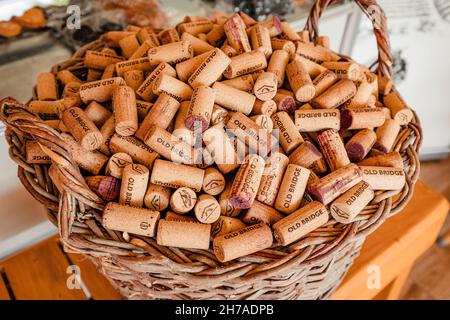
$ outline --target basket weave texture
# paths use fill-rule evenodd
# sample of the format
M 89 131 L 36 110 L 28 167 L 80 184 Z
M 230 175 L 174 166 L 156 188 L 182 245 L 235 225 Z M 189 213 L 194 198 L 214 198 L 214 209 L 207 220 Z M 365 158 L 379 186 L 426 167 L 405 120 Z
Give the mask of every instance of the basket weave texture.
M 62 243 L 66 251 L 84 254 L 90 258 L 121 293 L 125 298 L 133 299 L 326 299 L 335 291 L 359 252 L 366 237 L 380 226 L 386 219 L 402 210 L 411 198 L 419 173 L 418 149 L 421 143 L 421 129 L 416 115 L 410 124 L 402 128 L 394 147 L 403 157 L 407 183 L 401 191 L 377 192 L 375 198 L 352 223 L 344 225 L 332 219 L 325 225 L 287 247 L 276 246 L 222 265 L 215 257 L 211 250 L 189 250 L 159 246 L 154 239 L 134 235 L 126 242 L 122 233 L 105 229 L 100 222 L 104 203 L 87 185 L 78 167 L 69 154 L 60 134 L 11 98 L 6 98 L 1 103 L 0 119 L 7 125 L 6 138 L 10 146 L 9 152 L 11 157 L 18 165 L 18 176 L 25 187 L 35 198 L 49 209 L 49 219 L 58 227 Z M 392 74 L 392 59 L 384 14 L 375 1 L 360 1 L 354 1 L 374 23 L 374 31 L 378 46 L 378 56 L 377 73 L 390 79 Z M 62 178 L 63 192 L 59 193 L 48 174 L 49 165 L 31 165 L 26 162 L 25 143 L 29 139 L 37 141 L 51 153 L 53 163 Z M 71 59 L 52 68 L 53 74 L 66 68 L 82 79 L 86 77 L 87 70 L 83 63 L 83 56 L 87 50 L 100 50 L 107 45 L 100 39 L 78 50 Z M 328 0 L 318 0 L 311 11 L 305 29 L 309 31 L 312 42 L 318 35 L 318 24 L 321 14 L 332 1 Z

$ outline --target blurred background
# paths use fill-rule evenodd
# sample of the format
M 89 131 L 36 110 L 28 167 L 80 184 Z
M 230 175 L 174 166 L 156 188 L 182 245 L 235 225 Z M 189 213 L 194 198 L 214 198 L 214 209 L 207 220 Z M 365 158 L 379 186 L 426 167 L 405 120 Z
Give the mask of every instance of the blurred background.
M 173 25 L 185 16 L 206 16 L 215 12 L 230 12 L 242 10 L 259 21 L 276 14 L 291 24 L 297 32 L 303 27 L 314 0 L 261 0 L 257 1 L 191 0 L 97 0 L 93 1 L 77 0 L 0 0 L 0 99 L 10 95 L 24 103 L 31 98 L 31 91 L 38 73 L 45 71 L 58 62 L 68 58 L 78 47 L 92 40 L 105 31 L 121 29 L 129 24 L 151 25 L 158 27 Z M 450 198 L 450 163 L 448 157 L 450 150 L 450 92 L 449 88 L 450 78 L 450 0 L 379 0 L 387 15 L 391 42 L 394 58 L 395 82 L 407 103 L 418 112 L 425 133 L 421 156 L 424 164 L 421 178 Z M 7 144 L 2 136 L 4 128 L 0 122 L 0 259 L 56 232 L 56 230 L 47 220 L 44 208 L 31 198 L 21 186 L 16 176 L 17 166 L 9 159 Z M 332 50 L 352 56 L 355 60 L 368 66 L 376 60 L 377 54 L 371 23 L 352 1 L 338 1 L 325 12 L 321 20 L 320 33 L 330 37 Z M 72 30 L 66 25 L 67 17 L 80 7 L 81 25 L 80 30 Z M 38 7 L 40 11 L 28 12 L 32 7 Z M 22 28 L 16 28 L 14 22 L 21 22 Z

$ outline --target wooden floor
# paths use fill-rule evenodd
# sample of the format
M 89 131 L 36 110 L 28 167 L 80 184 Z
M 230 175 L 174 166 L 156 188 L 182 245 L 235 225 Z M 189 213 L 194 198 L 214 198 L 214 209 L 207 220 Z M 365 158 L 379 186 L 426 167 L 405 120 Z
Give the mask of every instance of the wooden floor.
M 412 270 L 401 295 L 401 299 L 408 299 L 412 300 L 423 299 L 450 299 L 450 246 L 444 248 L 436 244 L 426 252 L 415 264 Z M 435 190 L 441 193 L 450 200 L 450 158 L 444 160 L 425 162 L 422 163 L 421 174 L 421 180 L 431 187 Z M 450 219 L 448 216 L 441 233 L 450 232 Z

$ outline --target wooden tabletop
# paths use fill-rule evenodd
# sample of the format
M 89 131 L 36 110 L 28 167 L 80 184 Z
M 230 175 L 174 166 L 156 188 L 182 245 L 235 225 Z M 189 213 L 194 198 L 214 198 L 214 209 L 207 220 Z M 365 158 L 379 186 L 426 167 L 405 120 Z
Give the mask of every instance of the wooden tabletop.
M 438 193 L 419 182 L 416 186 L 416 190 L 411 202 L 404 211 L 384 223 L 378 230 L 368 237 L 359 256 L 340 287 L 334 295 L 333 299 L 354 299 L 395 298 L 413 262 L 428 248 L 433 244 L 448 212 L 448 201 Z M 56 237 L 53 237 L 0 263 L 0 299 L 91 299 L 98 300 L 121 299 L 120 295 L 115 291 L 109 283 L 96 269 L 90 261 L 80 255 L 65 253 Z M 82 283 L 81 289 L 74 287 L 73 271 L 80 272 Z

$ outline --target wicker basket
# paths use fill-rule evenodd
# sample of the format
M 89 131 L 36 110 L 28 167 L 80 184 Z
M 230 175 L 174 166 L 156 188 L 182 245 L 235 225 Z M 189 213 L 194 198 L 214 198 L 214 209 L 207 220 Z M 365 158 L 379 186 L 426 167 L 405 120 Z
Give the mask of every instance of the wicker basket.
M 394 148 L 403 155 L 406 184 L 401 191 L 377 192 L 375 199 L 369 204 L 353 223 L 345 225 L 330 220 L 327 224 L 287 247 L 276 246 L 225 264 L 218 262 L 211 250 L 188 250 L 159 246 L 154 239 L 136 236 L 126 240 L 120 232 L 104 229 L 101 223 L 102 210 L 105 204 L 88 188 L 78 167 L 69 155 L 60 134 L 11 98 L 2 100 L 0 117 L 7 125 L 6 137 L 10 147 L 9 152 L 11 157 L 18 165 L 18 176 L 25 187 L 35 198 L 49 209 L 49 218 L 58 228 L 65 250 L 88 255 L 125 298 L 136 299 L 321 299 L 329 297 L 335 290 L 358 254 L 366 237 L 380 226 L 386 219 L 400 211 L 410 199 L 419 173 L 418 149 L 421 143 L 421 130 L 417 117 L 407 126 L 402 128 Z M 391 79 L 391 55 L 384 14 L 375 1 L 355 1 L 366 15 L 373 18 L 379 54 L 377 73 Z M 31 165 L 26 162 L 24 143 L 29 139 L 36 140 L 47 148 L 60 175 L 63 179 L 63 191 L 60 195 L 48 175 L 49 165 Z M 101 50 L 106 44 L 100 39 L 82 48 L 69 60 L 54 67 L 52 72 L 68 69 L 83 79 L 87 71 L 82 62 L 86 50 Z M 312 9 L 305 28 L 310 32 L 311 40 L 315 40 L 318 34 L 318 24 L 322 11 L 333 1 L 327 0 L 318 0 Z

